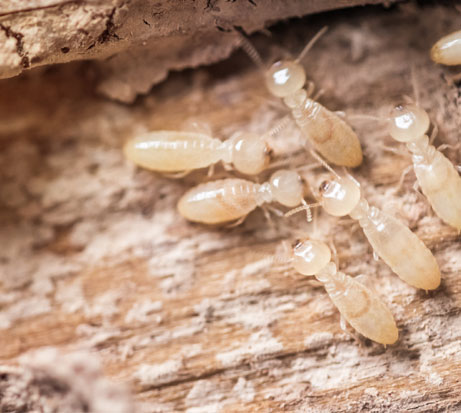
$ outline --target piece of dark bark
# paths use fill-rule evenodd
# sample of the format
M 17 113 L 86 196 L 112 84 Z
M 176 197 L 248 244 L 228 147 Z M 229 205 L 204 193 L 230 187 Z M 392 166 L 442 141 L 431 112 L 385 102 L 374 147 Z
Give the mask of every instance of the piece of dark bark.
M 216 62 L 228 57 L 238 45 L 240 39 L 234 34 L 228 32 L 238 25 L 249 33 L 262 29 L 276 21 L 332 9 L 368 4 L 384 3 L 382 0 L 296 0 L 283 1 L 214 0 L 158 1 L 132 0 L 88 1 L 46 0 L 24 3 L 9 0 L 0 6 L 0 78 L 8 78 L 34 67 L 85 59 L 97 59 L 102 78 L 98 90 L 108 97 L 125 102 L 132 102 L 138 94 L 146 94 L 153 85 L 165 79 L 169 71 L 182 69 Z

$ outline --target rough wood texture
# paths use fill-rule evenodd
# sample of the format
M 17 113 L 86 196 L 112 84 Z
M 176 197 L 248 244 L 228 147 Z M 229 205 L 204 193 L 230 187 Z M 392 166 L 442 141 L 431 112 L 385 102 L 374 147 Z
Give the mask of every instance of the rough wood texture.
M 105 79 L 98 85 L 98 90 L 109 97 L 126 102 L 132 102 L 138 94 L 148 92 L 153 85 L 165 79 L 169 71 L 213 63 L 228 57 L 238 44 L 237 36 L 222 36 L 221 32 L 238 25 L 250 33 L 278 20 L 332 9 L 364 4 L 382 3 L 382 0 L 291 0 L 282 2 L 275 0 L 260 2 L 244 0 L 211 0 L 161 1 L 129 0 L 36 0 L 28 2 L 7 1 L 0 5 L 0 78 L 12 77 L 27 69 L 39 66 L 85 59 L 104 59 L 98 67 Z
M 283 259 L 282 242 L 312 231 L 302 215 L 268 224 L 259 210 L 238 228 L 217 229 L 188 224 L 174 211 L 177 200 L 188 187 L 207 178 L 204 171 L 180 180 L 171 180 L 133 167 L 122 158 L 121 145 L 130 135 L 145 129 L 176 128 L 189 119 L 210 122 L 217 136 L 225 137 L 237 130 L 267 131 L 283 113 L 265 100 L 267 96 L 259 74 L 242 52 L 217 66 L 174 75 L 132 106 L 121 105 L 94 96 L 95 83 L 89 63 L 77 63 L 28 72 L 17 78 L 0 81 L 0 361 L 0 411 L 36 410 L 52 404 L 60 411 L 104 411 L 117 394 L 121 412 L 135 410 L 130 399 L 100 375 L 130 387 L 137 411 L 154 412 L 358 412 L 453 412 L 461 410 L 461 311 L 461 246 L 459 236 L 432 214 L 426 202 L 412 190 L 414 176 L 409 173 L 399 194 L 394 193 L 401 173 L 410 160 L 404 148 L 401 155 L 384 150 L 384 145 L 399 148 L 376 121 L 353 122 L 363 144 L 366 160 L 355 172 L 369 201 L 405 221 L 434 252 L 443 273 L 442 287 L 429 295 L 405 285 L 381 262 L 377 262 L 361 232 L 350 223 L 318 215 L 319 233 L 335 242 L 343 272 L 353 275 L 363 274 L 391 308 L 400 329 L 400 342 L 388 348 L 354 338 L 340 330 L 338 314 L 321 287 L 294 273 Z M 274 27 L 272 40 L 260 35 L 255 41 L 266 57 L 279 54 L 281 47 L 294 53 L 325 23 L 331 27 L 305 61 L 308 75 L 325 92 L 320 101 L 333 110 L 384 116 L 389 106 L 412 92 L 410 69 L 414 63 L 421 102 L 440 129 L 436 143 L 458 144 L 461 117 L 458 88 L 447 81 L 450 70 L 431 64 L 427 53 L 433 41 L 458 26 L 459 18 L 454 9 L 434 6 L 421 8 L 410 4 L 387 10 L 379 7 L 331 13 Z M 271 141 L 278 160 L 298 165 L 309 161 L 296 128 L 291 126 Z M 79 367 L 76 356 L 65 355 L 78 349 L 100 359 L 103 373 L 92 360 Z M 30 353 L 43 346 L 56 347 L 63 355 L 48 352 Z M 461 163 L 460 151 L 446 151 L 452 162 Z M 91 386 L 77 390 L 82 382 L 107 390 L 94 393 Z

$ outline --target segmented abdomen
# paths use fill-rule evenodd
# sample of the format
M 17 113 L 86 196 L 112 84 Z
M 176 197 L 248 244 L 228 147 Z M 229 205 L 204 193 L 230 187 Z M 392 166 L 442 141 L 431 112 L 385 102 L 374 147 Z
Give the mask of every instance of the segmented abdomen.
M 382 344 L 393 344 L 398 338 L 398 331 L 392 314 L 388 308 L 381 300 L 378 295 L 353 278 L 342 273 L 338 272 L 324 285 L 331 299 L 342 315 L 350 325 L 362 335 Z
M 329 162 L 338 165 L 350 167 L 355 167 L 361 164 L 363 156 L 360 143 L 357 136 L 348 124 L 336 115 L 318 103 L 311 99 L 307 99 L 301 107 L 293 109 L 292 113 L 295 120 L 305 136 L 308 138 L 316 150 Z
M 434 289 L 438 287 L 440 283 L 440 271 L 434 256 L 421 240 L 409 229 L 402 223 L 378 210 L 377 208 L 372 207 L 368 212 L 367 216 L 358 220 L 365 234 L 374 250 L 383 260 L 402 280 L 415 287 L 427 290 Z
M 214 224 L 221 223 L 238 219 L 246 215 L 257 207 L 257 196 L 259 185 L 242 179 L 225 179 L 211 182 L 199 185 L 189 190 L 178 202 L 178 209 L 182 216 L 191 221 L 210 224 Z
M 207 135 L 199 133 L 174 131 L 155 131 L 137 137 L 127 142 L 124 148 L 125 156 L 138 165 L 144 168 L 156 171 L 167 172 L 174 172 L 183 171 L 201 168 L 209 166 L 220 160 L 222 142 Z
M 422 161 L 418 162 L 419 158 L 414 156 L 415 162 L 414 167 L 417 178 L 422 191 L 439 217 L 448 224 L 461 231 L 461 178 L 454 166 L 443 154 L 437 151 L 434 156 L 431 163 L 427 164 Z

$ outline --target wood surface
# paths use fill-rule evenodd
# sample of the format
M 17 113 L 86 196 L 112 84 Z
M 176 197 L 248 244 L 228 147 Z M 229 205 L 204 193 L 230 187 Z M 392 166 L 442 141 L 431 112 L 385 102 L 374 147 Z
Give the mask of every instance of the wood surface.
M 340 330 L 338 313 L 321 286 L 291 270 L 283 247 L 301 235 L 312 235 L 314 230 L 302 214 L 268 223 L 260 210 L 250 215 L 243 225 L 235 228 L 213 228 L 187 223 L 174 209 L 179 198 L 190 186 L 208 179 L 204 170 L 181 179 L 171 179 L 136 168 L 124 159 L 121 150 L 124 140 L 144 130 L 189 128 L 191 121 L 208 122 L 217 137 L 226 138 L 239 129 L 264 133 L 286 113 L 266 93 L 260 73 L 241 51 L 215 66 L 171 74 L 166 81 L 128 106 L 99 97 L 94 91 L 100 79 L 90 61 L 35 69 L 0 84 L 0 411 L 113 412 L 452 412 L 461 411 L 461 246 L 459 234 L 436 218 L 425 200 L 413 190 L 414 173 L 407 174 L 400 192 L 395 193 L 401 174 L 410 161 L 406 148 L 390 140 L 383 123 L 355 118 L 354 113 L 385 117 L 392 106 L 413 93 L 411 70 L 413 65 L 420 103 L 440 129 L 435 143 L 456 145 L 460 140 L 460 91 L 449 79 L 457 70 L 437 66 L 429 60 L 429 47 L 441 36 L 458 28 L 461 17 L 452 6 L 408 4 L 388 8 L 372 7 L 327 13 L 283 23 L 271 28 L 272 36 L 256 35 L 252 39 L 267 61 L 287 53 L 294 55 L 324 24 L 330 28 L 304 61 L 307 74 L 324 93 L 318 100 L 332 110 L 345 111 L 361 140 L 365 156 L 363 166 L 353 171 L 370 203 L 401 219 L 430 247 L 439 262 L 443 278 L 441 288 L 432 292 L 418 291 L 399 280 L 382 261 L 376 261 L 360 229 L 349 220 L 337 220 L 318 212 L 315 235 L 335 243 L 341 270 L 353 276 L 361 274 L 391 308 L 400 331 L 400 340 L 388 349 Z M 271 140 L 278 166 L 293 167 L 313 163 L 295 126 L 289 126 Z M 461 164 L 461 151 L 449 149 L 444 152 L 456 164 Z M 214 178 L 229 174 L 218 167 Z M 316 168 L 311 177 L 324 173 Z

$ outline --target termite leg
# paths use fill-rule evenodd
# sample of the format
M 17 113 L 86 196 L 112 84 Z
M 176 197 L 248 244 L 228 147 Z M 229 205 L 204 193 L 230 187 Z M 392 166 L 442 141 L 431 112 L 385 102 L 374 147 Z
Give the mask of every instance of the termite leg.
M 191 174 L 191 170 L 187 170 L 185 171 L 174 173 L 168 173 L 162 174 L 166 177 L 174 179 L 179 179 L 183 178 L 189 174 L 190 172 Z
M 461 142 L 455 145 L 447 144 L 443 144 L 438 147 L 437 148 L 438 151 L 442 151 L 446 149 L 458 150 L 461 146 Z
M 346 114 L 344 111 L 335 111 L 334 114 L 341 118 L 345 119 L 347 115 Z
M 310 81 L 308 81 L 307 84 L 306 93 L 308 98 L 312 95 L 315 90 L 315 86 L 314 82 Z
M 319 89 L 315 95 L 313 96 L 312 100 L 317 101 L 325 92 L 325 90 L 323 89 Z
M 337 269 L 339 269 L 339 262 L 337 250 L 335 245 L 333 239 L 330 239 L 329 243 L 328 244 L 331 250 L 334 261 L 335 264 Z
M 212 177 L 210 176 L 214 175 L 215 164 L 211 164 L 209 168 L 208 169 L 207 177 Z
M 345 319 L 341 314 L 340 317 L 340 325 L 341 331 L 342 329 L 345 333 L 349 334 L 349 332 L 347 327 L 347 323 Z
M 408 155 L 407 151 L 403 151 L 400 147 L 398 148 L 388 146 L 380 144 L 378 145 L 376 145 L 384 151 L 392 153 L 396 155 L 401 156 L 407 157 Z
M 356 333 L 354 329 L 349 328 L 346 320 L 341 313 L 340 318 L 340 326 L 341 330 L 345 333 L 355 341 L 361 346 L 363 346 L 363 341 L 361 338 L 361 336 Z
M 283 217 L 284 215 L 284 213 L 280 210 L 270 205 L 265 205 L 264 208 L 265 208 L 269 211 L 273 213 L 279 217 Z
M 365 282 L 366 277 L 365 274 L 360 274 L 356 276 L 355 275 L 354 280 L 355 280 L 364 285 L 366 285 L 366 280 Z
M 437 124 L 433 123 L 433 130 L 432 130 L 429 142 L 429 144 L 433 145 L 432 144 L 436 137 L 438 133 L 438 128 Z
M 373 259 L 378 262 L 379 262 L 380 257 L 379 256 L 375 250 L 373 250 Z
M 264 216 L 268 223 L 271 229 L 275 229 L 275 225 L 273 220 L 272 219 L 270 215 L 269 210 L 267 205 L 262 205 L 261 208 L 263 212 Z
M 238 226 L 244 222 L 247 216 L 248 215 L 245 215 L 243 216 L 234 222 L 230 224 L 226 225 L 226 228 L 233 228 L 237 226 Z
M 415 191 L 419 199 L 423 202 L 427 202 L 426 198 L 425 197 L 421 192 L 419 189 L 419 185 L 418 181 L 415 181 L 412 187 L 413 191 Z M 431 207 L 429 214 L 433 214 L 433 211 Z
M 413 170 L 413 165 L 408 165 L 403 171 L 398 182 L 397 187 L 394 192 L 394 194 L 398 194 L 402 188 L 406 175 Z
M 415 99 L 407 95 L 403 95 L 403 99 L 406 104 L 415 104 Z

